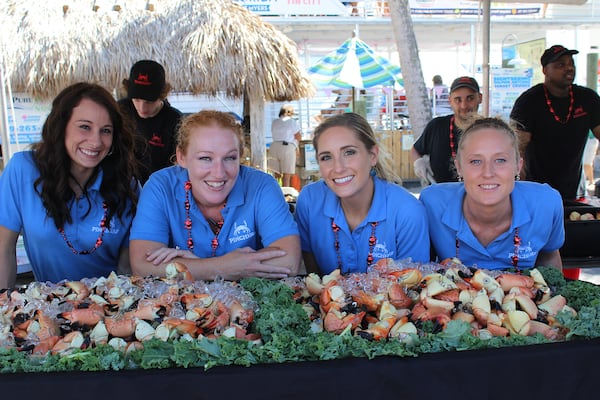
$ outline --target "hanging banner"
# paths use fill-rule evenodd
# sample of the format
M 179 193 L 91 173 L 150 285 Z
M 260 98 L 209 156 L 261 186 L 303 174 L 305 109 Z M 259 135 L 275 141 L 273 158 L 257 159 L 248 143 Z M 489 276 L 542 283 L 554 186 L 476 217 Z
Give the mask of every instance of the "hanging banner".
M 510 113 L 516 100 L 521 93 L 532 86 L 533 68 L 505 68 L 503 69 L 492 69 L 490 83 L 490 116 L 501 117 L 505 122 L 509 122 Z
M 472 16 L 482 15 L 482 9 L 480 6 L 480 2 L 476 1 L 432 0 L 410 0 L 409 4 L 412 15 L 425 15 Z M 516 3 L 491 2 L 490 16 L 520 16 L 525 15 L 530 17 L 540 14 L 542 9 L 542 3 L 528 3 L 526 4 Z
M 12 103 L 7 105 L 6 114 L 8 122 L 8 129 L 9 145 L 12 146 L 14 151 L 22 150 L 30 144 L 39 141 L 41 137 L 41 132 L 43 124 L 51 108 L 51 102 L 41 102 L 24 93 L 14 93 L 12 97 Z
M 263 16 L 344 16 L 350 15 L 352 7 L 345 6 L 351 2 L 333 0 L 233 0 L 256 14 Z M 432 15 L 441 16 L 445 15 L 450 16 L 476 16 L 482 13 L 479 2 L 475 1 L 433 0 L 410 0 L 409 4 L 412 15 L 419 15 L 428 16 Z M 516 16 L 523 15 L 530 16 L 541 15 L 542 3 L 495 3 L 491 4 L 490 16 Z M 373 0 L 364 0 L 363 3 L 371 3 L 379 7 L 382 2 Z
M 337 0 L 234 0 L 234 2 L 239 4 L 256 14 L 263 16 L 341 16 L 350 14 L 351 9 L 347 7 Z

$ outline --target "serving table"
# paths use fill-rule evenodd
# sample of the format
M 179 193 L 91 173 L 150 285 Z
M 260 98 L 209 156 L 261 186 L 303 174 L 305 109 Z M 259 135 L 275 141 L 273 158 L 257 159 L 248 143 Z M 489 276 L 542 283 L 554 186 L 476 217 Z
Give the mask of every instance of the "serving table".
M 349 358 L 329 361 L 255 365 L 250 367 L 233 366 L 212 368 L 206 371 L 200 368 L 139 370 L 100 372 L 38 373 L 0 374 L 0 389 L 3 398 L 43 398 L 101 400 L 130 399 L 331 399 L 511 399 L 596 399 L 600 388 L 600 339 L 493 349 L 425 354 L 418 357 Z

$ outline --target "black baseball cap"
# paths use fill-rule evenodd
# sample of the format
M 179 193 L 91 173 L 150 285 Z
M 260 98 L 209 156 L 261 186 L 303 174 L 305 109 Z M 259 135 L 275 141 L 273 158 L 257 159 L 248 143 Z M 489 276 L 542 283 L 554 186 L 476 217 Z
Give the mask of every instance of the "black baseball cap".
M 556 61 L 564 55 L 572 55 L 580 53 L 576 50 L 570 50 L 561 45 L 553 45 L 553 46 L 545 50 L 541 58 L 541 64 L 544 68 L 548 64 Z
M 157 62 L 150 60 L 142 60 L 137 62 L 132 66 L 127 86 L 129 98 L 137 98 L 151 101 L 155 101 L 159 99 L 166 85 L 164 68 Z
M 463 77 L 456 78 L 453 82 L 450 89 L 450 93 L 457 89 L 462 87 L 466 87 L 478 93 L 480 92 L 480 88 L 477 82 L 474 78 L 466 76 L 461 76 Z

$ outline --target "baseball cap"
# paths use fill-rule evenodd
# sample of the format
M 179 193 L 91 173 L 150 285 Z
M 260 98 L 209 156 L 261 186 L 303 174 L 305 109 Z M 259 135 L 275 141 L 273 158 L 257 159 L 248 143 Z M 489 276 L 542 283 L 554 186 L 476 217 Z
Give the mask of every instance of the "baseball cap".
M 166 84 L 165 79 L 165 69 L 158 63 L 151 60 L 142 60 L 135 63 L 131 69 L 127 87 L 128 89 L 128 98 L 137 98 L 152 101 L 158 100 Z
M 466 76 L 461 76 L 463 77 L 456 78 L 453 82 L 451 86 L 450 92 L 452 92 L 457 89 L 462 87 L 466 87 L 478 93 L 481 91 L 477 82 L 474 78 Z
M 553 45 L 553 46 L 545 50 L 541 58 L 541 64 L 543 67 L 550 63 L 557 61 L 562 56 L 567 54 L 572 55 L 580 53 L 576 50 L 570 50 L 561 45 Z

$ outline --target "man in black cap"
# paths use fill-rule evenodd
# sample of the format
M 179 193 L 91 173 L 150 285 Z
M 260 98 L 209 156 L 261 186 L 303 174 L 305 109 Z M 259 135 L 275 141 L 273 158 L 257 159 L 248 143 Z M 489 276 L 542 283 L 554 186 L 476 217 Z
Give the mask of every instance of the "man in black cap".
M 461 133 L 473 120 L 477 114 L 478 108 L 482 101 L 482 95 L 477 81 L 473 77 L 463 76 L 454 80 L 450 88 L 449 102 L 453 113 L 448 115 L 436 117 L 429 122 L 421 135 L 414 144 L 410 153 L 415 173 L 421 180 L 423 184 L 458 181 L 458 179 L 454 163 L 458 142 Z
M 582 194 L 578 192 L 582 174 L 582 156 L 590 129 L 600 139 L 600 98 L 596 92 L 590 89 L 573 84 L 576 70 L 573 58 L 573 54 L 578 54 L 578 50 L 570 50 L 560 45 L 555 45 L 545 50 L 541 58 L 542 71 L 545 77 L 543 83 L 536 85 L 522 93 L 515 102 L 510 117 L 519 135 L 521 154 L 524 159 L 524 167 L 520 178 L 549 184 L 560 192 L 564 200 L 575 200 Z
M 125 115 L 129 115 L 135 123 L 139 141 L 136 145 L 136 155 L 141 164 L 140 182 L 144 184 L 152 172 L 173 165 L 172 158 L 175 153 L 175 139 L 176 131 L 182 117 L 182 113 L 170 105 L 166 98 L 170 90 L 170 86 L 166 81 L 164 68 L 157 62 L 150 60 L 142 60 L 135 63 L 131 69 L 129 79 L 124 79 L 123 84 L 128 96 L 118 102 Z

